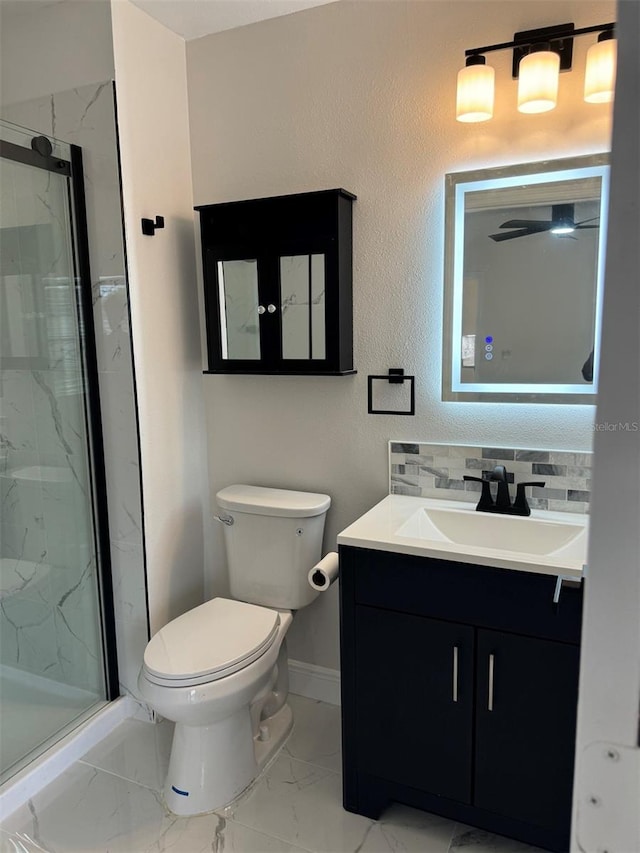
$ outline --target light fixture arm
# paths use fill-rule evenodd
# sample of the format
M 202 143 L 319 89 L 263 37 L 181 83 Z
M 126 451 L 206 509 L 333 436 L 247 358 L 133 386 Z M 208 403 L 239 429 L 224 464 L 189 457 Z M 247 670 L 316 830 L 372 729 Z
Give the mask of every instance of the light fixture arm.
M 551 43 L 551 50 L 558 52 L 562 56 L 564 52 L 570 58 L 561 63 L 561 70 L 568 70 L 571 66 L 571 50 L 574 37 L 595 33 L 600 33 L 600 38 L 609 38 L 613 36 L 615 25 L 615 21 L 601 24 L 576 29 L 572 23 L 516 33 L 512 41 L 478 47 L 465 50 L 465 57 L 480 56 L 490 52 L 513 49 L 514 53 L 513 72 L 514 80 L 518 75 L 517 70 L 521 58 L 529 52 L 530 48 L 538 45 L 542 42 Z

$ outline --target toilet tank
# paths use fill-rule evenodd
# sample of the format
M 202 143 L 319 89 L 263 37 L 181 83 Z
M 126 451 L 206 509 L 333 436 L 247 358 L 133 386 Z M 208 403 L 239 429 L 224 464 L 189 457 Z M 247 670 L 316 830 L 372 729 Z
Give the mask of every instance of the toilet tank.
M 330 504 L 329 495 L 244 485 L 233 485 L 220 490 L 216 496 L 221 518 L 234 520 L 232 524 L 225 523 L 224 530 L 231 594 L 234 599 L 280 609 L 298 609 L 310 603 L 319 594 L 308 584 L 308 572 L 322 556 L 321 550 L 326 514 Z

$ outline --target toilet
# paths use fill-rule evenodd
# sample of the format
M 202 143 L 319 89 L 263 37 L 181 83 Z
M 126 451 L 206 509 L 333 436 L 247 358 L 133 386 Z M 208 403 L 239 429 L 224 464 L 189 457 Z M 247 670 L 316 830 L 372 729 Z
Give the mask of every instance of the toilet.
M 206 813 L 229 803 L 246 788 L 281 747 L 292 729 L 293 717 L 288 702 L 288 669 L 285 637 L 294 617 L 292 612 L 308 605 L 319 593 L 308 583 L 308 573 L 321 557 L 322 537 L 330 499 L 328 495 L 234 484 L 216 494 L 227 552 L 231 599 L 214 598 L 173 620 L 154 635 L 146 647 L 138 684 L 141 696 L 156 713 L 176 723 L 164 794 L 169 810 L 183 816 Z

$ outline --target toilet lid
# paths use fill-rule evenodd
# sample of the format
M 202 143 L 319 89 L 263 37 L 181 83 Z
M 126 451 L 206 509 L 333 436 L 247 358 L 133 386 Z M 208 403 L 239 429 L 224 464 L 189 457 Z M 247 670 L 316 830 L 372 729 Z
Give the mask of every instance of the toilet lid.
M 267 651 L 275 639 L 280 621 L 278 612 L 264 607 L 228 599 L 215 598 L 191 610 L 167 624 L 152 637 L 144 652 L 144 667 L 149 675 L 166 682 L 173 682 L 175 686 L 186 686 L 190 683 L 216 680 L 244 668 Z

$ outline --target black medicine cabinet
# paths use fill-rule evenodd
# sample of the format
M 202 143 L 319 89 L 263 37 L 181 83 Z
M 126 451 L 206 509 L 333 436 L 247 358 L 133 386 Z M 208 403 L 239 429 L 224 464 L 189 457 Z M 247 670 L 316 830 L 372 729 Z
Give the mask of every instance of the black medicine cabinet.
M 198 206 L 201 229 L 208 364 L 205 373 L 252 374 L 353 375 L 352 314 L 352 204 L 356 196 L 342 188 L 292 195 Z

